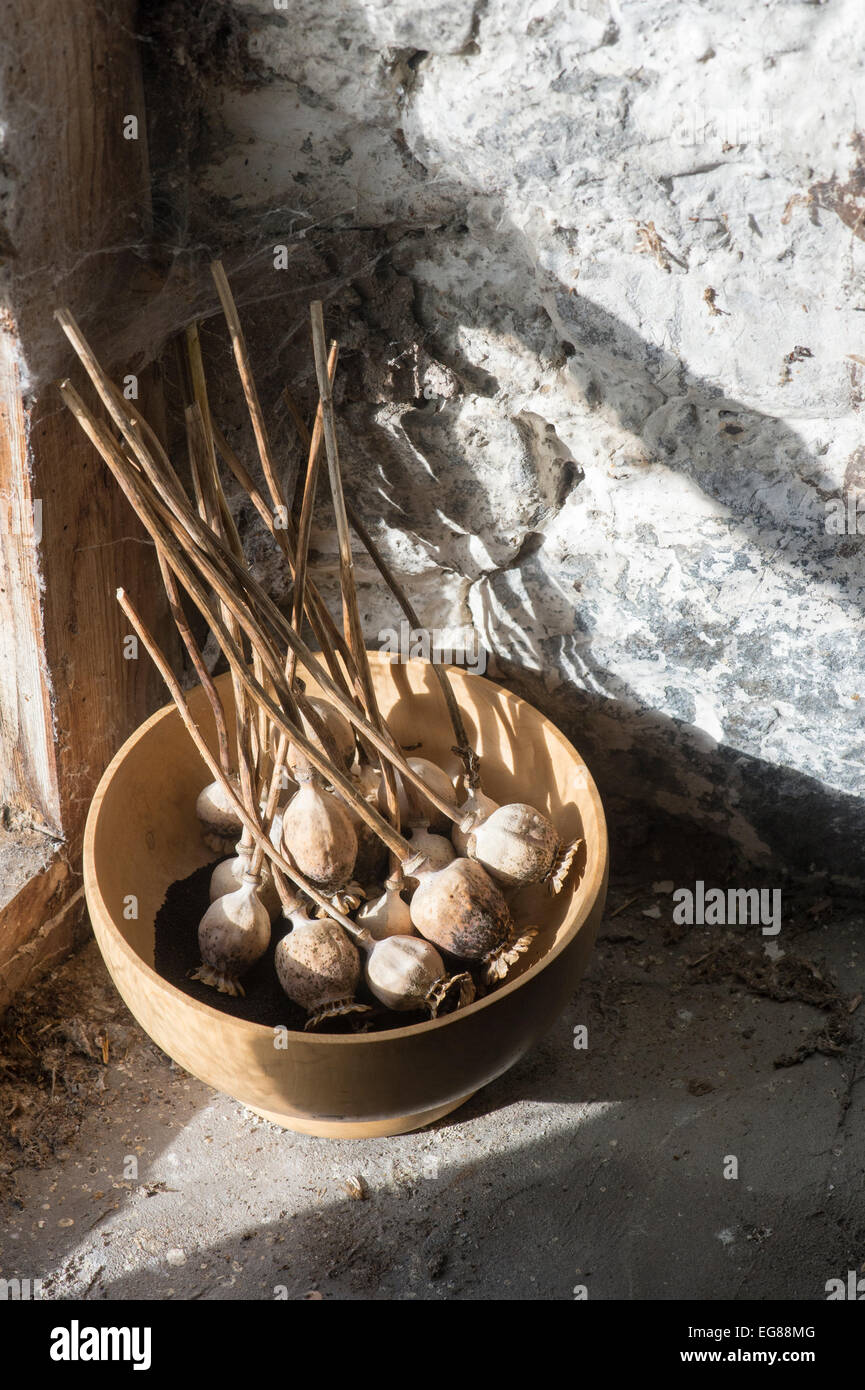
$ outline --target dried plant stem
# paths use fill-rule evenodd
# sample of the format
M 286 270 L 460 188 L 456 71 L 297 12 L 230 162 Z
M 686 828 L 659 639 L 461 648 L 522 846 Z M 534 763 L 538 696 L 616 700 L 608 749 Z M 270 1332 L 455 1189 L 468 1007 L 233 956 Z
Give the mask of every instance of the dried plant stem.
M 308 456 L 295 550 L 295 590 L 292 613 L 292 623 L 296 631 L 300 629 L 305 601 L 308 555 L 323 439 L 322 407 L 319 401 L 311 437 L 307 432 L 306 444 Z M 338 356 L 338 344 L 332 343 L 327 365 L 328 381 L 333 382 Z M 293 685 L 296 663 L 296 653 L 290 652 L 287 673 L 288 681 Z
M 212 709 L 216 729 L 220 763 L 227 775 L 231 774 L 230 748 L 223 704 L 185 614 L 173 573 L 166 563 L 164 553 L 157 541 L 156 546 L 158 563 L 171 613 Z M 115 399 L 127 412 L 136 428 L 160 450 L 162 446 L 155 433 L 146 421 L 110 382 Z
M 291 708 L 291 695 L 283 685 L 281 667 L 272 642 L 260 623 L 264 620 L 280 642 L 293 646 L 302 665 L 356 729 L 394 764 L 405 779 L 417 786 L 450 821 L 460 823 L 460 813 L 428 787 L 393 744 L 381 735 L 336 685 L 263 588 L 200 519 L 190 504 L 169 461 L 165 460 L 164 476 L 143 444 L 141 436 L 119 405 L 116 395 L 68 311 L 58 309 L 57 316 L 136 461 L 134 466 L 124 455 L 110 434 L 96 421 L 68 382 L 61 384 L 61 394 L 120 482 L 150 485 L 142 519 L 153 535 L 153 506 L 157 506 L 159 518 L 181 550 L 187 552 L 210 584 L 233 608 L 253 646 L 258 645 L 279 698 Z M 182 575 L 173 559 L 173 568 L 205 617 L 213 612 L 201 587 L 190 588 L 189 571 Z M 255 683 L 254 692 L 265 704 L 278 726 L 285 727 L 284 717 L 266 691 Z M 308 743 L 298 730 L 296 741 L 317 768 L 318 751 L 308 754 Z M 221 623 L 216 638 L 231 641 Z M 250 684 L 252 680 L 244 665 L 243 672 Z M 128 486 L 123 487 L 135 508 Z M 249 607 L 254 599 L 257 612 Z
M 211 586 L 233 609 L 252 644 L 258 643 L 276 694 L 285 710 L 295 718 L 296 701 L 283 682 L 279 658 L 255 619 L 251 616 L 210 559 L 210 548 L 218 549 L 218 541 L 209 530 L 203 530 L 204 550 L 197 550 L 172 509 L 151 489 L 147 494 L 148 479 L 123 453 L 106 428 L 96 420 L 67 381 L 59 385 L 64 400 L 113 473 L 144 526 L 154 538 L 160 540 L 175 573 L 213 631 L 230 665 L 234 666 L 255 700 L 263 702 L 273 722 L 295 742 L 315 768 L 335 784 L 384 842 L 399 854 L 410 847 L 394 833 L 392 827 L 358 794 L 352 783 L 328 763 L 297 727 L 288 723 L 283 711 L 249 673 L 242 653 L 238 652 L 186 556 L 189 552 Z M 327 676 L 303 641 L 285 624 L 288 641 L 296 643 L 299 659 L 353 726 L 392 760 L 403 776 L 416 785 L 456 824 L 461 814 L 430 790 L 399 753 L 393 750 Z M 247 586 L 254 586 L 254 581 L 247 575 Z
M 353 936 L 357 936 L 358 928 L 346 917 L 274 847 L 245 806 L 209 748 L 193 718 L 179 683 L 155 640 L 124 590 L 119 588 L 116 595 L 118 603 L 162 676 L 180 716 L 198 751 L 215 779 L 219 781 L 260 854 L 266 855 L 284 876 L 292 882 L 333 919 L 338 921 Z
M 264 472 L 275 507 L 283 507 L 282 498 L 269 450 L 266 432 L 235 306 L 225 276 L 214 271 L 235 348 L 235 354 L 257 439 Z M 269 823 L 276 809 L 289 742 L 285 734 L 280 733 L 266 795 L 264 812 L 265 824 Z M 295 627 L 300 627 L 305 605 L 306 547 L 301 554 L 296 541 L 294 551 L 294 583 L 293 620 Z M 321 600 L 310 605 L 310 618 L 325 653 L 333 653 L 331 668 L 343 679 L 326 626 L 321 620 Z M 301 697 L 305 716 L 334 762 L 338 761 L 338 754 L 329 731 L 318 715 Z M 257 491 L 251 479 L 233 455 L 226 441 L 220 437 L 220 453 L 233 456 L 229 464 L 252 498 Z M 206 388 L 199 348 L 191 365 L 198 396 L 206 402 Z M 290 648 L 287 659 L 286 677 L 289 687 L 293 690 L 297 656 Z M 316 471 L 321 444 L 320 436 L 310 453 L 309 468 Z M 292 565 L 290 536 L 280 527 L 276 532 L 285 543 L 287 557 Z M 253 873 L 259 867 L 257 854 L 252 863 Z M 261 681 L 262 675 L 256 670 L 256 677 Z
M 432 660 L 431 666 L 444 698 L 456 740 L 456 746 L 452 751 L 456 753 L 464 764 L 467 788 L 471 791 L 480 786 L 479 758 L 469 742 L 459 707 L 446 669 Z M 352 527 L 414 630 L 421 628 L 420 619 L 409 598 L 382 555 L 352 503 L 346 498 L 345 505 Z
M 158 500 L 163 515 L 173 533 L 186 548 L 192 550 L 194 560 L 215 586 L 221 582 L 220 597 L 231 596 L 232 584 L 238 594 L 249 594 L 258 605 L 258 612 L 282 644 L 291 625 L 241 561 L 229 551 L 192 507 L 173 466 L 155 436 L 147 429 L 154 445 L 152 454 L 144 444 L 142 434 L 122 404 L 118 393 L 101 368 L 71 315 L 65 310 L 58 310 L 56 315 L 133 457 L 137 467 L 149 483 L 154 501 Z M 76 400 L 79 419 L 92 416 L 67 382 L 60 386 L 68 397 Z M 240 618 L 251 641 L 255 633 Z M 213 578 L 214 564 L 218 567 L 217 579 Z M 270 651 L 277 651 L 271 642 Z
M 298 526 L 295 553 L 294 588 L 292 612 L 292 623 L 296 631 L 300 628 L 304 614 L 308 548 L 322 443 L 321 412 L 319 405 L 316 420 L 316 426 L 308 445 L 308 456 L 300 520 Z M 280 735 L 264 811 L 265 825 L 269 825 L 276 809 L 289 744 L 285 735 Z M 285 675 L 289 688 L 294 691 L 297 662 L 296 652 L 291 648 L 288 653 Z M 327 370 L 332 379 L 336 367 L 337 348 L 333 345 Z
M 228 328 L 236 363 L 252 424 L 263 472 L 271 495 L 280 506 L 284 506 L 284 499 L 272 456 L 268 433 L 256 388 L 241 323 L 227 277 L 221 262 L 217 260 L 212 263 L 211 270 Z
M 285 536 L 290 567 L 295 570 L 290 551 L 296 551 L 296 538 L 292 519 L 274 462 L 268 433 L 255 384 L 245 338 L 234 298 L 221 261 L 216 261 L 210 266 L 228 328 L 236 363 L 253 429 L 263 473 L 272 504 L 277 514 L 285 518 Z M 335 638 L 336 631 L 325 605 L 318 598 L 310 585 L 310 596 L 313 600 L 308 613 L 317 639 L 325 652 L 320 628 L 325 629 L 333 645 L 337 645 Z M 342 647 L 341 654 L 346 661 L 349 656 L 349 648 Z M 350 669 L 350 675 L 356 682 L 357 672 Z
M 154 536 L 163 581 L 174 618 L 200 679 L 211 702 L 217 727 L 217 737 L 221 748 L 223 739 L 227 742 L 227 729 L 222 703 L 190 628 L 186 622 L 175 580 L 164 545 Z M 145 448 L 144 441 L 148 440 L 156 457 L 160 460 L 174 487 L 174 491 L 186 501 L 186 495 L 158 437 L 148 423 L 120 393 L 106 377 L 103 382 L 104 388 L 110 391 L 119 412 L 128 419 L 135 432 L 141 448 Z M 253 793 L 247 761 L 246 707 L 240 690 L 235 689 L 236 722 L 236 739 L 240 780 L 250 804 L 253 804 Z M 203 425 L 196 412 L 192 422 L 194 431 L 196 424 L 199 438 L 198 448 L 190 438 L 190 461 L 202 521 L 209 520 L 204 492 L 207 474 L 202 465 L 203 456 L 200 438 L 203 434 Z M 239 537 L 235 531 L 236 548 L 242 553 Z M 230 772 L 230 760 L 222 764 Z M 188 433 L 191 421 L 187 419 Z
M 360 676 L 367 717 L 379 733 L 390 736 L 379 709 L 371 674 L 360 618 L 354 574 L 349 527 L 343 492 L 332 396 L 332 382 L 329 374 L 322 302 L 314 301 L 311 306 L 311 326 L 317 379 L 319 388 L 322 423 L 339 547 L 340 577 L 343 602 L 344 627 Z M 389 763 L 381 755 L 379 759 L 382 773 L 388 817 L 397 830 L 401 824 L 395 774 Z
M 190 459 L 200 513 L 214 534 L 223 541 L 237 560 L 245 564 L 242 544 L 222 488 L 212 444 L 198 401 L 186 409 L 186 424 Z M 253 764 L 260 780 L 266 777 L 269 739 L 269 724 L 262 710 L 254 706 L 257 723 L 253 719 L 245 695 L 234 681 L 238 742 L 248 734 Z M 237 644 L 243 649 L 243 643 L 237 621 L 222 603 L 219 609 Z M 256 678 L 263 683 L 265 678 L 261 659 L 253 645 L 252 660 Z M 206 407 L 206 394 L 203 398 Z
M 156 541 L 157 558 L 171 613 L 211 707 L 215 722 L 220 766 L 228 777 L 232 772 L 227 728 L 223 706 L 215 685 L 204 661 L 203 656 L 184 612 L 176 580 L 160 544 Z
M 215 452 L 210 408 L 197 322 L 188 325 L 185 333 L 190 380 L 194 399 L 199 409 L 205 434 L 205 448 L 209 459 L 213 460 L 213 468 L 215 472 Z
M 350 678 L 354 679 L 354 666 L 349 647 L 335 625 L 316 587 L 308 580 L 305 591 L 306 614 L 332 677 L 349 696 L 350 687 L 337 658 L 337 652 L 342 659 Z M 247 493 L 265 525 L 285 557 L 293 577 L 295 573 L 295 555 L 291 520 L 285 512 L 287 523 L 285 527 L 277 525 L 273 508 L 268 506 L 252 478 L 219 429 L 214 422 L 214 436 L 217 448 L 238 482 Z
M 295 544 L 296 557 L 295 583 L 302 593 L 311 583 L 307 578 L 307 561 L 323 436 L 322 407 L 319 400 L 312 433 L 307 428 L 300 411 L 286 387 L 283 393 L 297 428 L 302 444 L 308 451 L 308 463 L 305 478 Z M 353 676 L 354 692 L 359 708 L 364 709 L 363 690 L 359 673 L 350 646 L 344 636 L 339 634 L 340 650 L 347 668 Z M 333 383 L 338 357 L 338 343 L 332 342 L 327 365 L 329 382 Z M 369 761 L 373 760 L 369 746 L 357 735 L 358 746 L 362 755 Z M 297 662 L 296 654 L 290 650 L 287 675 L 292 681 Z M 299 631 L 299 606 L 295 598 L 292 619 L 295 630 Z M 332 623 L 329 612 L 325 607 L 328 624 Z
M 480 785 L 479 758 L 469 742 L 459 707 L 446 669 L 432 661 L 433 672 L 442 692 L 456 740 L 454 751 L 464 764 L 467 788 L 472 791 Z M 370 535 L 359 514 L 349 498 L 345 496 L 345 508 L 352 527 L 413 628 L 421 628 L 420 619 L 406 593 Z M 286 387 L 283 394 L 302 442 L 308 449 L 316 432 L 311 436 L 298 406 Z M 314 427 L 318 429 L 321 412 L 320 404 Z M 299 535 L 303 524 L 303 511 L 298 529 Z M 333 372 L 329 367 L 329 376 L 333 380 Z M 332 348 L 332 356 L 336 347 L 335 343 Z M 304 491 L 304 506 L 307 499 Z
M 205 506 L 209 505 L 211 514 L 207 518 L 212 529 L 226 540 L 237 558 L 243 560 L 242 543 L 224 493 L 219 474 L 214 443 L 212 422 L 197 323 L 193 322 L 186 329 L 187 359 L 199 425 L 192 416 L 193 428 L 190 432 L 190 418 L 187 412 L 187 433 L 190 440 L 190 457 L 194 450 L 199 456 L 199 482 L 203 485 Z M 260 778 L 265 776 L 268 746 L 268 725 L 263 713 L 259 710 L 254 752 Z M 253 653 L 254 668 L 258 679 L 262 681 L 263 673 Z M 244 703 L 238 707 L 244 719 L 249 715 Z
M 208 449 L 207 436 L 201 412 L 197 403 L 186 409 L 186 426 L 192 472 L 199 498 L 199 511 L 203 509 L 204 519 L 215 534 L 224 541 L 228 537 L 235 538 L 242 557 L 239 538 L 224 527 L 220 503 L 220 490 L 212 448 Z M 250 759 L 255 762 L 254 751 L 250 747 L 251 724 L 249 707 L 244 688 L 236 676 L 232 673 L 235 708 L 235 721 L 239 776 L 244 803 L 254 812 L 256 798 Z M 230 609 L 224 602 L 219 604 L 222 619 L 237 646 L 243 650 L 240 626 Z M 263 716 L 259 711 L 259 752 L 264 724 Z M 241 841 L 247 849 L 252 847 L 245 829 Z M 261 664 L 259 660 L 255 675 L 261 680 Z
M 292 623 L 297 631 L 302 622 L 306 599 L 306 579 L 308 544 L 311 529 L 312 509 L 321 450 L 322 436 L 319 411 L 317 430 L 310 441 L 304 491 L 304 505 L 309 501 L 306 520 L 302 511 L 296 539 Z M 286 735 L 280 734 L 264 811 L 265 824 L 268 825 L 276 810 L 289 743 Z M 339 763 L 339 753 L 323 720 L 319 719 L 316 711 L 300 697 L 299 703 L 305 704 L 305 714 L 324 743 L 334 763 Z M 285 680 L 290 690 L 295 693 L 297 653 L 289 648 L 285 670 Z M 329 364 L 331 377 L 335 371 L 337 354 L 334 346 Z
M 156 540 L 157 556 L 168 601 L 176 625 L 211 704 L 216 725 L 221 765 L 228 774 L 231 770 L 227 728 L 223 705 L 203 658 L 201 651 L 187 622 L 173 572 L 168 564 L 164 547 Z M 105 388 L 110 390 L 118 410 L 128 418 L 140 438 L 142 445 L 148 439 L 156 457 L 161 459 L 164 467 L 174 482 L 178 491 L 182 491 L 182 486 L 156 433 L 144 418 L 106 377 L 104 381 Z M 240 759 L 244 745 L 240 729 L 236 727 L 238 754 Z M 194 479 L 196 479 L 197 456 L 191 449 L 190 460 Z M 201 518 L 207 520 L 203 496 L 198 493 Z
M 411 847 L 359 793 L 350 780 L 302 731 L 296 699 L 284 684 L 278 662 L 274 660 L 271 672 L 277 697 L 296 722 L 291 724 L 284 711 L 250 673 L 243 654 L 237 647 L 215 608 L 211 605 L 205 589 L 184 557 L 183 544 L 165 523 L 171 519 L 167 508 L 152 505 L 145 496 L 134 466 L 122 453 L 106 429 L 92 416 L 69 383 L 64 381 L 60 387 L 63 398 L 111 469 L 143 524 L 163 550 L 168 562 L 213 631 L 233 673 L 237 675 L 252 699 L 263 704 L 276 727 L 296 744 L 316 770 L 337 789 L 388 847 L 403 860 L 414 856 Z M 222 588 L 220 577 L 214 573 L 209 576 L 218 595 L 231 605 L 231 595 Z M 355 718 L 361 719 L 351 705 Z M 206 566 L 204 557 L 198 559 Z

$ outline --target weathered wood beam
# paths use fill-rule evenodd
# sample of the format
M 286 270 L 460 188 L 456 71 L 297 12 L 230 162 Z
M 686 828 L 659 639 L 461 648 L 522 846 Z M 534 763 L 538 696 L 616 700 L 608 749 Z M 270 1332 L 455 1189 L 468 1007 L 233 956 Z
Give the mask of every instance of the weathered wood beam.
M 7 821 L 28 820 L 61 839 L 63 848 L 0 911 L 0 1009 L 15 989 L 75 938 L 74 919 L 80 909 L 80 847 L 88 803 L 103 769 L 126 735 L 165 698 L 149 662 L 124 656 L 125 624 L 113 597 L 118 584 L 127 588 L 171 647 L 170 625 L 151 547 L 97 456 L 59 402 L 51 380 L 71 370 L 69 350 L 52 317 L 58 303 L 72 307 L 110 371 L 121 378 L 136 370 L 113 347 L 141 307 L 150 232 L 149 180 L 144 105 L 132 0 L 63 0 L 1 0 L 4 60 L 0 88 L 0 123 L 4 128 L 5 197 L 0 209 L 0 502 L 13 520 L 0 526 L 0 628 L 0 806 Z M 158 420 L 161 396 L 157 370 L 139 372 L 139 406 Z M 42 536 L 30 533 L 34 506 Z

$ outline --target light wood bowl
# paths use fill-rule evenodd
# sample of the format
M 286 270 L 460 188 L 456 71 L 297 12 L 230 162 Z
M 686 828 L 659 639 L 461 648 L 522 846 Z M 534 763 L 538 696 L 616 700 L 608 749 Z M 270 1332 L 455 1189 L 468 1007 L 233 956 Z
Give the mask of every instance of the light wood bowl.
M 523 800 L 550 816 L 564 839 L 585 838 L 565 891 L 553 898 L 542 886 L 522 890 L 512 904 L 517 923 L 540 927 L 536 943 L 507 982 L 485 998 L 450 1016 L 381 1033 L 337 1035 L 288 1032 L 286 1048 L 274 1047 L 274 1029 L 235 1018 L 193 999 L 154 971 L 154 920 L 170 885 L 214 858 L 202 841 L 194 807 L 197 794 L 210 777 L 172 705 L 157 712 L 130 737 L 107 768 L 89 809 L 84 846 L 84 873 L 87 902 L 98 944 L 121 997 L 149 1036 L 185 1070 L 288 1129 L 330 1137 L 367 1137 L 404 1133 L 442 1117 L 513 1065 L 549 1026 L 568 1001 L 584 971 L 602 913 L 607 887 L 608 848 L 604 816 L 598 792 L 579 754 L 553 724 L 527 703 L 486 679 L 452 669 L 452 678 L 470 737 L 481 756 L 484 789 L 499 802 Z M 395 663 L 374 651 L 370 657 L 378 700 L 398 740 L 435 761 L 447 762 L 453 738 L 440 693 L 426 662 Z M 202 689 L 189 692 L 191 708 L 207 736 L 214 728 Z M 227 713 L 233 709 L 228 676 L 218 682 Z M 123 915 L 131 894 L 137 899 L 137 919 Z M 308 694 L 321 693 L 309 679 Z

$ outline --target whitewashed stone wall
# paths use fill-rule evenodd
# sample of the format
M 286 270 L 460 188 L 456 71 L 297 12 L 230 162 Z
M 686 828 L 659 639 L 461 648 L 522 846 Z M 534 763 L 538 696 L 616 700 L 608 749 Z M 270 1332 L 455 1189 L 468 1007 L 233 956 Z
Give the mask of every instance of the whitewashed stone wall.
M 716 833 L 751 858 L 774 852 L 788 867 L 862 875 L 865 556 L 859 534 L 827 530 L 827 506 L 865 488 L 865 136 L 865 68 L 861 0 L 609 0 L 408 4 L 392 0 L 301 0 L 288 8 L 258 0 L 232 6 L 262 73 L 247 87 L 212 81 L 204 98 L 210 137 L 192 172 L 200 207 L 221 210 L 250 252 L 300 238 L 298 316 L 314 288 L 328 296 L 345 343 L 344 454 L 351 486 L 432 626 L 474 625 L 490 650 L 490 674 L 508 678 L 555 717 L 585 750 L 613 811 L 649 807 Z M 294 324 L 279 324 L 257 317 L 255 350 L 265 358 L 269 331 L 282 368 Z M 370 640 L 393 616 L 374 585 L 364 597 Z M 353 246 L 368 277 L 359 290 L 342 284 L 338 268 Z

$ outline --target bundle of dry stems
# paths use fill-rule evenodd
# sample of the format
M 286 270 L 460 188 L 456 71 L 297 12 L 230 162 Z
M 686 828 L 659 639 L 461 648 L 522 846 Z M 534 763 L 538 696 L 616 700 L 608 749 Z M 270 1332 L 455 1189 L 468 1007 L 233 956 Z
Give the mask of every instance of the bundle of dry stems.
M 371 1009 L 355 997 L 363 976 L 372 999 L 388 1010 L 436 1013 L 464 1006 L 507 975 L 536 933 L 515 928 L 506 897 L 511 889 L 542 880 L 558 893 L 572 866 L 579 842 L 563 845 L 550 820 L 522 802 L 499 806 L 482 791 L 478 754 L 470 744 L 446 667 L 431 666 L 444 698 L 462 768 L 462 805 L 450 775 L 427 759 L 406 757 L 379 710 L 359 616 L 350 534 L 352 526 L 410 623 L 419 628 L 419 617 L 343 491 L 332 390 L 338 355 L 336 343 L 327 348 L 321 302 L 311 305 L 312 344 L 320 399 L 311 431 L 289 396 L 289 403 L 308 456 L 298 519 L 290 512 L 253 377 L 243 330 L 225 271 L 218 261 L 211 266 L 256 442 L 263 490 L 228 443 L 211 414 L 197 324 L 184 335 L 190 395 L 185 414 L 191 496 L 156 433 L 106 375 L 68 309 L 56 313 L 105 410 L 96 416 L 67 379 L 58 389 L 107 465 L 153 542 L 172 617 L 209 703 L 215 727 L 215 754 L 192 715 L 180 682 L 128 595 L 118 589 L 117 601 L 160 672 L 212 779 L 198 797 L 197 810 L 206 844 L 229 855 L 212 873 L 209 907 L 197 929 L 202 962 L 195 977 L 227 994 L 243 993 L 242 977 L 269 947 L 273 921 L 281 915 L 286 931 L 276 946 L 275 963 L 282 989 L 307 1012 L 307 1028 Z M 286 561 L 293 583 L 290 618 L 275 603 L 250 572 L 223 488 L 219 459 L 249 498 Z M 326 461 L 339 549 L 342 628 L 334 621 L 307 566 L 322 454 Z M 184 607 L 190 601 L 204 619 L 228 665 L 234 697 L 234 741 L 225 710 Z M 304 677 L 313 679 L 324 698 L 307 696 Z M 314 653 L 301 635 L 305 621 L 319 650 Z

